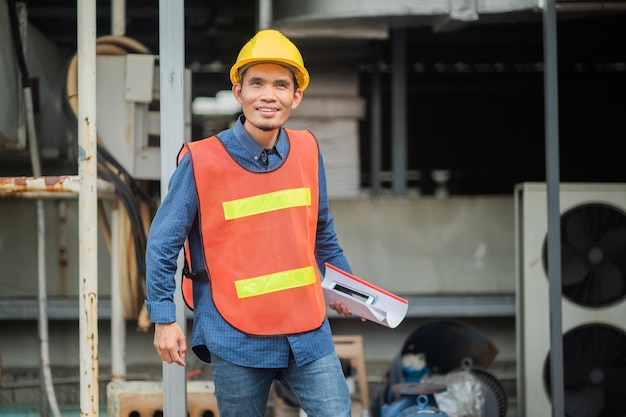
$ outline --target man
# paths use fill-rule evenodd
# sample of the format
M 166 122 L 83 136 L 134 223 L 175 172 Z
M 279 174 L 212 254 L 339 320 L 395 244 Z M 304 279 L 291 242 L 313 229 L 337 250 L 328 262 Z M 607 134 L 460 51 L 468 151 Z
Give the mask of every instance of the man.
M 185 144 L 181 150 L 178 165 L 170 180 L 169 189 L 152 223 L 147 244 L 147 308 L 155 327 L 154 346 L 163 361 L 185 366 L 186 339 L 176 322 L 173 298 L 178 255 L 186 240 L 187 276 L 192 278 L 194 315 L 192 349 L 199 358 L 212 364 L 216 396 L 221 417 L 264 417 L 271 384 L 275 378 L 290 389 L 309 417 L 350 417 L 350 396 L 333 343 L 320 281 L 325 262 L 351 272 L 337 239 L 329 211 L 323 162 L 316 140 L 310 132 L 286 130 L 282 127 L 301 100 L 310 78 L 297 47 L 277 30 L 262 30 L 244 45 L 230 72 L 233 94 L 244 110 L 235 126 L 213 137 Z M 330 308 L 350 317 L 346 305 L 330 303 Z

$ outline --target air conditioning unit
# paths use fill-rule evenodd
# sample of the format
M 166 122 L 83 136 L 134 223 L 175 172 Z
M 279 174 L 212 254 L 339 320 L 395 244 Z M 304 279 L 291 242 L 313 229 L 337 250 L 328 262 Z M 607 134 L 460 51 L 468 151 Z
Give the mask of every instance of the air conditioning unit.
M 560 185 L 560 206 L 562 289 L 561 294 L 565 413 L 569 417 L 605 417 L 626 415 L 626 184 L 588 183 L 565 183 Z M 550 323 L 549 286 L 547 270 L 547 186 L 542 183 L 524 183 L 516 186 L 515 197 L 517 304 L 517 415 L 530 417 L 551 416 L 550 355 Z

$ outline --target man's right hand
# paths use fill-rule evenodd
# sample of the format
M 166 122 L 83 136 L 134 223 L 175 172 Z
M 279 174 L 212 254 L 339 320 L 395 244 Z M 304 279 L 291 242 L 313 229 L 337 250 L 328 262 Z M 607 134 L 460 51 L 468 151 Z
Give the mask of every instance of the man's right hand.
M 155 325 L 154 346 L 161 359 L 169 364 L 176 363 L 183 367 L 186 365 L 184 360 L 186 349 L 186 338 L 177 322 L 165 324 L 156 323 Z

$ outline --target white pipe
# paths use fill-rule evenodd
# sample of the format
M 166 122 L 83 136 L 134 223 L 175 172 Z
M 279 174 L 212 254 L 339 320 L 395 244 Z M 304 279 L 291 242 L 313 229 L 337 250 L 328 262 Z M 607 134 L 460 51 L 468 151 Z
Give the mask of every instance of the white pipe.
M 55 417 L 60 417 L 60 412 L 56 397 L 52 380 L 52 375 L 50 367 L 49 352 L 49 339 L 47 309 L 47 293 L 45 259 L 46 248 L 45 227 L 45 209 L 43 199 L 37 199 L 36 203 L 37 221 L 37 238 L 38 294 L 38 331 L 40 343 L 40 349 L 41 369 L 46 397 L 51 410 Z M 33 174 L 37 176 L 41 175 L 41 167 L 38 149 L 38 140 L 35 126 L 31 87 L 25 87 L 24 91 L 28 128 L 29 145 Z
M 47 308 L 47 292 L 46 279 L 45 256 L 46 249 L 45 240 L 45 209 L 43 199 L 36 200 L 37 224 L 37 237 L 38 287 L 38 330 L 40 346 L 41 371 L 43 379 L 44 391 L 49 405 L 52 412 L 55 417 L 60 417 L 60 412 L 57 401 L 52 380 L 52 375 L 50 367 L 49 352 L 49 342 Z M 34 115 L 34 110 L 31 87 L 28 85 L 23 88 L 27 119 L 27 124 L 29 143 L 29 148 L 33 175 L 38 176 L 42 174 L 41 169 L 41 165 L 38 147 L 38 141 Z
M 125 35 L 125 19 L 126 21 L 125 10 L 126 4 L 125 0 L 112 0 L 111 7 L 111 35 Z
M 40 347 L 41 367 L 47 400 L 53 415 L 56 417 L 60 417 L 60 412 L 54 389 L 50 367 L 49 350 L 49 339 L 47 309 L 47 293 L 46 278 L 45 255 L 46 250 L 45 239 L 45 215 L 44 202 L 41 198 L 36 201 L 37 211 L 37 216 L 38 254 L 37 258 L 38 266 L 38 327 L 40 342 Z
M 78 198 L 79 218 L 79 312 L 80 382 L 80 417 L 99 415 L 98 349 L 98 270 L 97 229 L 98 225 L 97 194 L 97 155 L 96 92 L 96 0 L 79 0 L 77 4 L 77 34 L 78 88 L 80 95 L 78 103 L 78 172 L 80 179 L 80 189 Z
M 124 319 L 120 289 L 119 274 L 119 245 L 120 241 L 119 236 L 119 201 L 115 201 L 111 206 L 111 307 L 111 354 L 112 358 L 111 381 L 123 381 L 126 377 L 125 351 L 126 341 L 125 336 L 126 324 Z

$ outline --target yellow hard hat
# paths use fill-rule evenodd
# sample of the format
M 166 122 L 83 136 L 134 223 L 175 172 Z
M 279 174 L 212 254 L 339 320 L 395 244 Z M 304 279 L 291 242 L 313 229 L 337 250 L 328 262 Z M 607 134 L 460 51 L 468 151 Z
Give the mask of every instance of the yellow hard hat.
M 304 65 L 302 57 L 298 49 L 290 40 L 277 30 L 268 29 L 260 31 L 243 46 L 239 53 L 235 64 L 231 67 L 230 74 L 230 78 L 233 84 L 241 82 L 241 75 L 240 70 L 252 64 L 267 62 L 280 64 L 286 66 L 294 72 L 299 87 L 303 92 L 309 84 L 309 74 Z

